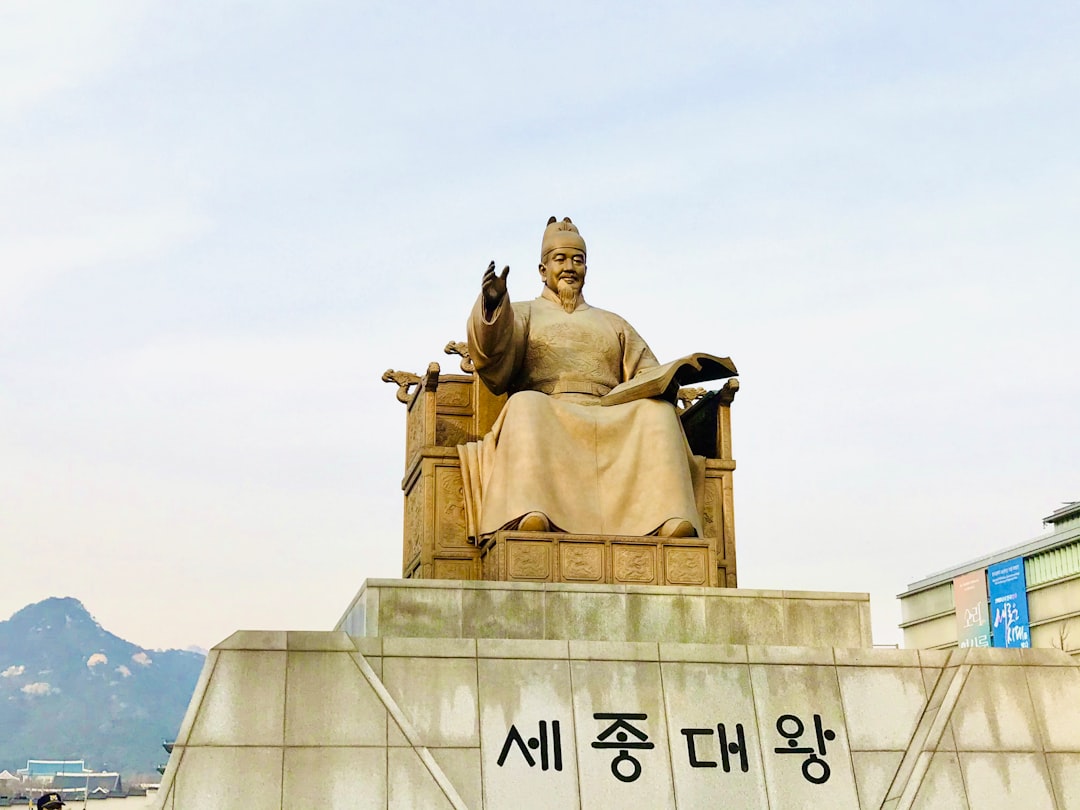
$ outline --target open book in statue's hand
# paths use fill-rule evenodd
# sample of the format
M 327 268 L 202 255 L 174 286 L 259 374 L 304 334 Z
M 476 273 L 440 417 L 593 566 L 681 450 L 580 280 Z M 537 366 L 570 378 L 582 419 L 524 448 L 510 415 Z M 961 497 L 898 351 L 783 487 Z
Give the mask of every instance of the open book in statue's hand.
M 738 376 L 738 372 L 730 358 L 719 357 L 704 353 L 696 353 L 641 372 L 632 379 L 622 383 L 600 398 L 600 405 L 607 406 L 620 404 L 646 398 L 661 398 L 674 402 L 679 388 L 686 385 Z

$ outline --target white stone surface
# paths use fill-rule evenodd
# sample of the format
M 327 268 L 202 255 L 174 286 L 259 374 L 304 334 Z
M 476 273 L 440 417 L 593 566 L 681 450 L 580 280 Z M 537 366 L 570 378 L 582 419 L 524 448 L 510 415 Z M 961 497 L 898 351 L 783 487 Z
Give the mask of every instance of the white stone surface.
M 1038 667 L 1025 667 L 1036 718 L 1047 751 L 1059 751 L 1080 752 L 1080 701 L 1075 698 L 1080 690 L 1080 667 L 1060 667 L 1056 666 Z M 1076 780 L 1080 783 L 1080 770 Z
M 383 657 L 383 681 L 388 691 L 419 734 L 419 744 L 426 746 L 453 747 L 476 747 L 480 745 L 479 735 L 477 685 L 477 659 L 468 658 Z M 403 737 L 395 740 L 396 729 L 390 734 L 389 745 L 409 745 Z
M 388 810 L 454 810 L 452 803 L 439 786 L 420 758 L 416 751 L 410 748 L 391 748 L 387 750 L 388 760 L 387 776 L 388 786 Z
M 427 580 L 368 580 L 338 622 L 337 629 L 356 635 L 380 635 L 385 637 L 476 638 L 525 638 L 776 645 L 800 645 L 808 647 L 869 647 L 871 643 L 868 594 L 687 587 Z
M 591 810 L 620 810 L 627 807 L 674 807 L 673 788 L 659 663 L 638 661 L 579 661 L 571 661 L 574 719 L 582 807 Z M 646 749 L 595 748 L 592 743 L 613 745 L 620 738 L 629 744 L 652 745 Z M 595 717 L 599 714 L 635 716 L 609 719 Z M 618 768 L 624 779 L 615 778 L 613 768 Z M 637 731 L 623 730 L 628 726 Z
M 358 668 L 348 652 L 290 652 L 288 660 L 285 723 L 285 744 L 292 746 L 318 745 L 327 746 L 384 746 L 386 742 L 386 710 L 366 680 L 359 676 Z
M 287 649 L 287 631 L 263 631 L 241 630 L 234 633 L 215 647 L 219 650 L 246 650 L 283 651 Z
M 157 807 L 180 810 L 246 807 L 292 809 L 307 806 L 367 810 L 593 810 L 634 807 L 662 810 L 727 807 L 743 810 L 1016 810 L 1080 810 L 1080 668 L 1064 657 L 1012 651 L 942 652 L 585 639 L 353 638 L 342 632 L 259 632 L 236 633 L 209 655 L 163 780 Z M 629 782 L 618 779 L 610 769 L 621 748 L 597 749 L 592 743 L 618 741 L 603 713 L 646 715 L 628 720 L 654 747 L 625 750 L 640 762 L 641 774 Z M 820 718 L 830 778 L 815 785 L 802 770 L 810 752 L 792 753 L 776 724 L 782 715 L 798 717 L 804 728 L 796 747 L 819 748 L 813 715 Z M 454 603 L 454 586 L 431 587 L 422 612 Z M 719 746 L 720 723 L 730 744 L 742 743 L 743 751 L 728 749 L 728 770 Z M 554 723 L 558 722 L 561 760 L 555 768 Z M 838 600 L 828 595 L 815 601 L 827 612 Z M 784 598 L 763 591 L 749 601 Z M 582 613 L 610 627 L 590 606 Z M 824 773 L 818 763 L 807 770 L 815 778 Z M 629 761 L 621 760 L 621 775 L 630 776 Z M 573 587 L 554 590 L 562 600 Z
M 750 667 L 759 730 L 772 810 L 787 810 L 791 808 L 827 807 L 836 810 L 859 810 L 858 800 L 835 667 L 792 665 L 755 665 Z M 811 753 L 778 753 L 777 749 L 787 751 L 793 748 L 778 729 L 780 719 L 787 716 L 797 717 L 803 729 L 794 749 L 812 749 Z M 821 737 L 831 731 L 835 738 L 823 740 L 825 753 L 822 757 L 815 716 L 819 716 Z M 809 762 L 812 755 L 827 764 L 829 771 L 825 781 L 816 785 L 807 779 L 822 779 L 826 772 L 820 762 Z M 786 730 L 795 731 L 797 725 L 789 720 L 784 724 Z
M 173 799 L 175 808 L 197 808 L 201 810 L 234 810 L 238 808 L 276 808 L 281 806 L 283 751 L 282 747 L 230 747 L 214 746 L 193 748 L 185 752 L 183 766 L 177 773 Z
M 958 749 L 962 751 L 1035 751 L 1041 748 L 1034 717 L 1034 713 L 1023 666 L 974 666 L 967 680 L 952 716 L 952 728 Z
M 577 758 L 573 740 L 574 723 L 570 666 L 564 650 L 563 659 L 480 659 L 479 666 L 482 752 L 486 763 L 484 793 L 485 807 L 542 807 L 575 808 L 579 807 Z M 498 764 L 505 746 L 506 754 Z M 511 737 L 512 728 L 519 736 Z M 529 746 L 534 739 L 537 747 Z
M 837 673 L 847 725 L 848 737 L 852 750 L 870 751 L 881 750 L 904 751 L 910 739 L 927 703 L 920 670 L 908 667 L 837 667 Z
M 709 663 L 748 663 L 747 647 L 741 645 L 729 644 L 677 644 L 661 642 L 658 646 L 661 661 Z
M 1044 757 L 1041 753 L 1009 752 L 976 752 L 960 754 L 961 770 L 972 810 L 1057 810 Z
M 476 748 L 432 748 L 430 752 L 435 762 L 455 788 L 466 808 L 479 808 L 483 806 L 481 770 L 481 751 Z
M 840 666 L 909 667 L 919 667 L 923 665 L 918 651 L 886 648 L 837 648 L 833 650 L 835 663 Z
M 785 624 L 785 612 L 781 594 L 775 592 L 758 594 L 740 589 L 734 592 L 731 598 L 708 599 L 705 603 L 707 628 L 725 628 L 723 639 L 712 636 L 717 640 L 743 645 L 749 644 L 778 645 L 793 643 L 787 636 Z
M 662 593 L 639 593 L 631 591 L 627 593 L 627 619 L 636 636 L 643 639 L 682 642 L 700 641 L 708 637 L 706 618 L 706 600 L 699 595 L 680 594 L 672 596 Z
M 203 668 L 198 679 L 188 706 L 174 742 L 178 746 L 184 746 L 189 740 L 191 729 L 200 710 L 205 696 L 206 690 L 217 662 L 220 652 L 216 649 L 212 649 L 207 654 Z M 173 758 L 170 756 L 169 767 L 173 765 Z
M 384 810 L 387 806 L 387 749 L 383 747 L 319 747 L 286 748 L 284 754 L 282 807 L 291 809 L 309 807 L 316 803 L 320 810 Z M 240 807 L 254 807 L 259 805 L 240 803 Z
M 939 751 L 933 754 L 918 794 L 911 810 L 970 810 L 957 755 L 951 752 Z
M 1059 806 L 1059 810 L 1080 810 L 1080 753 L 1051 753 L 1046 756 L 1047 765 Z
M 190 746 L 231 745 L 279 746 L 283 745 L 285 678 L 287 653 L 230 649 L 220 651 L 198 715 L 193 725 L 189 740 Z
M 860 807 L 880 808 L 903 756 L 901 751 L 862 751 L 851 753 L 860 804 Z
M 345 631 L 287 631 L 286 636 L 286 648 L 290 651 L 337 651 L 352 652 L 356 650 L 354 642 Z
M 484 658 L 526 659 L 565 659 L 569 657 L 569 648 L 567 640 L 547 640 L 543 639 L 535 640 L 511 639 L 477 639 L 477 657 Z
M 768 807 L 761 754 L 764 747 L 758 733 L 749 666 L 745 664 L 721 665 L 673 662 L 661 664 L 667 719 L 667 732 L 671 745 L 672 766 L 677 806 L 682 807 Z M 730 749 L 725 753 L 720 744 L 720 724 Z M 737 744 L 741 727 L 743 745 Z M 730 745 L 736 745 L 740 750 L 732 753 Z

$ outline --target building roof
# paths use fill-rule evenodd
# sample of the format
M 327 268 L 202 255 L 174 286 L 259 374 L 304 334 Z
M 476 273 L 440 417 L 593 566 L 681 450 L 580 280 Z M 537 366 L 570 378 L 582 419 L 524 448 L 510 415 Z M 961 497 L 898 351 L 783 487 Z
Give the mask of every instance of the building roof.
M 1076 502 L 1067 502 L 1061 507 L 1047 517 L 1043 518 L 1043 523 L 1055 525 L 1066 521 L 1074 517 L 1080 517 L 1080 501 Z
M 27 768 L 18 770 L 22 773 L 26 773 L 31 776 L 50 776 L 60 772 L 81 772 L 85 770 L 85 760 L 38 760 L 32 759 L 27 761 Z
M 1080 519 L 1075 520 L 1071 518 L 1080 518 L 1080 502 L 1068 503 L 1043 521 L 1055 526 L 1055 530 L 1025 543 L 1019 544 L 935 573 L 908 585 L 907 590 L 897 596 L 903 598 L 920 591 L 930 589 L 964 574 L 985 568 L 996 563 L 1018 557 L 1028 558 L 1040 553 L 1080 540 Z

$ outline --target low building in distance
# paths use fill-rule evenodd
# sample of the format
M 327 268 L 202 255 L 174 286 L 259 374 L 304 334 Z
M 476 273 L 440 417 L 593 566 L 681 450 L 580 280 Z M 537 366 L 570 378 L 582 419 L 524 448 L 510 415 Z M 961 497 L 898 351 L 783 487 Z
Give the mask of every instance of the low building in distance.
M 1080 501 L 1067 503 L 1042 520 L 1051 531 L 1032 540 L 949 569 L 914 582 L 900 595 L 904 647 L 910 648 L 941 649 L 976 646 L 1058 648 L 1080 659 Z

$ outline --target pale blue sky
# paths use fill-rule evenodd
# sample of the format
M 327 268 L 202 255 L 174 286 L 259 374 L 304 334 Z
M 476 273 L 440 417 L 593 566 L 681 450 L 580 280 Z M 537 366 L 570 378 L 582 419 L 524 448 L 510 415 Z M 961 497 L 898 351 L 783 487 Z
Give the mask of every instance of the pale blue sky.
M 106 627 L 145 646 L 211 645 L 238 628 L 330 628 L 364 578 L 399 575 L 404 411 L 378 377 L 386 367 L 420 371 L 457 338 L 488 260 L 511 264 L 511 296 L 532 297 L 541 229 L 549 215 L 572 216 L 589 243 L 589 301 L 627 317 L 664 360 L 696 350 L 731 355 L 743 375 L 734 413 L 739 580 L 745 587 L 871 591 L 877 641 L 897 641 L 895 594 L 921 575 L 1040 534 L 1040 518 L 1080 492 L 1077 349 L 1080 87 L 1080 10 L 1067 3 L 576 3 L 5 3 L 0 6 L 0 521 L 6 570 L 0 617 L 48 595 L 78 596 Z

